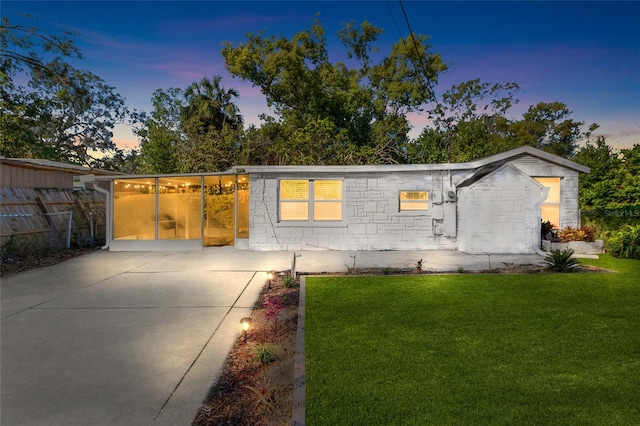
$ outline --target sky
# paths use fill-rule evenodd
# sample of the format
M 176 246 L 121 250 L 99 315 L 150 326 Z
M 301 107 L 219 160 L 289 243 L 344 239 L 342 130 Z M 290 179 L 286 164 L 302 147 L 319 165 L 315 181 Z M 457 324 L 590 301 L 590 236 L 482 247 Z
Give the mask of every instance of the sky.
M 440 77 L 436 90 L 440 94 L 451 86 L 476 78 L 489 83 L 515 82 L 522 88 L 516 95 L 520 102 L 511 111 L 511 118 L 520 118 L 529 107 L 540 102 L 563 102 L 572 112 L 571 119 L 585 122 L 585 129 L 593 122 L 601 125 L 594 135 L 603 135 L 613 148 L 628 148 L 640 142 L 640 2 L 552 1 L 518 1 L 486 2 L 398 0 L 376 1 L 57 1 L 2 0 L 0 13 L 14 24 L 40 28 L 45 33 L 58 33 L 64 29 L 78 33 L 75 42 L 85 56 L 78 66 L 96 74 L 123 96 L 129 109 L 150 111 L 152 94 L 156 89 L 183 88 L 204 77 L 221 76 L 223 88 L 235 88 L 241 95 L 235 100 L 247 124 L 260 125 L 259 114 L 269 111 L 259 89 L 230 75 L 225 68 L 221 52 L 223 42 L 240 43 L 246 41 L 246 34 L 262 31 L 267 35 L 290 37 L 309 28 L 317 17 L 324 26 L 332 62 L 344 60 L 346 52 L 335 36 L 342 23 L 352 21 L 358 24 L 365 20 L 385 31 L 376 44 L 384 54 L 401 38 L 410 35 L 402 10 L 403 6 L 413 33 L 431 36 L 432 51 L 441 55 L 449 70 Z M 138 141 L 127 125 L 118 125 L 114 132 L 114 140 L 120 148 L 136 148 Z M 415 114 L 409 117 L 413 127 L 411 137 L 417 137 L 428 123 L 425 114 Z

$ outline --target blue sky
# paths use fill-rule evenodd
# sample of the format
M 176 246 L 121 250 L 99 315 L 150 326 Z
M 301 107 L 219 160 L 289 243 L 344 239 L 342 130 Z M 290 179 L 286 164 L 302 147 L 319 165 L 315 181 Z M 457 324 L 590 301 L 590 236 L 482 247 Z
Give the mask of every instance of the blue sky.
M 432 51 L 440 54 L 450 70 L 440 78 L 437 91 L 441 92 L 455 84 L 476 78 L 491 83 L 517 82 L 522 89 L 517 96 L 521 101 L 511 112 L 518 118 L 530 106 L 540 102 L 563 101 L 573 112 L 572 119 L 601 125 L 596 134 L 604 135 L 614 147 L 629 147 L 640 142 L 640 2 L 505 2 L 419 1 L 403 0 L 413 32 L 431 36 Z M 268 35 L 290 36 L 310 27 L 318 13 L 327 35 L 332 61 L 344 59 L 344 50 L 334 37 L 342 22 L 367 20 L 386 31 L 379 41 L 382 52 L 409 33 L 398 1 L 154 1 L 3 1 L 1 13 L 13 23 L 39 27 L 47 33 L 66 29 L 78 32 L 76 43 L 85 56 L 80 65 L 100 76 L 125 98 L 128 107 L 149 111 L 154 89 L 183 88 L 205 76 L 221 75 L 224 88 L 236 88 L 241 93 L 237 103 L 248 124 L 260 124 L 258 114 L 268 111 L 260 90 L 227 74 L 220 52 L 223 41 L 243 42 L 246 34 L 262 30 Z M 113 137 L 120 147 L 134 147 L 137 141 L 126 126 L 118 126 Z M 425 116 L 411 116 L 414 128 L 411 136 L 417 136 L 427 123 Z M 24 18 L 23 13 L 33 15 L 31 19 Z

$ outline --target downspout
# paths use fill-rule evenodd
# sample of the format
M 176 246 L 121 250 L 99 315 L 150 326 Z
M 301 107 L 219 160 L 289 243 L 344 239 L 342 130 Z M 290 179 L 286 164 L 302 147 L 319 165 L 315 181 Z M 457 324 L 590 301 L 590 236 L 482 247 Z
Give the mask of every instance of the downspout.
M 541 208 L 542 203 L 547 199 L 550 188 L 544 186 L 541 190 L 541 197 L 540 202 L 536 204 L 536 209 L 538 212 L 538 218 L 537 223 L 534 229 L 535 234 L 534 241 L 538 241 L 534 245 L 534 249 L 535 253 L 541 256 L 546 257 L 547 253 L 541 249 L 541 218 L 540 214 Z

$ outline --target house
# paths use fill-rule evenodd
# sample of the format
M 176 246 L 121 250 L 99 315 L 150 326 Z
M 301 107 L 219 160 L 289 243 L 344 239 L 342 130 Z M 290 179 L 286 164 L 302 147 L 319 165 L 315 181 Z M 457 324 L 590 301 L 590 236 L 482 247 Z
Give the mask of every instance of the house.
M 578 195 L 579 173 L 589 173 L 589 168 L 537 149 L 526 146 L 470 162 L 446 164 L 341 166 L 237 166 L 223 173 L 173 175 L 94 177 L 95 183 L 109 183 L 107 244 L 111 250 L 190 250 L 219 245 L 234 245 L 237 249 L 258 250 L 385 250 L 454 249 L 470 253 L 536 253 L 540 251 L 540 220 L 549 220 L 558 228 L 579 226 Z

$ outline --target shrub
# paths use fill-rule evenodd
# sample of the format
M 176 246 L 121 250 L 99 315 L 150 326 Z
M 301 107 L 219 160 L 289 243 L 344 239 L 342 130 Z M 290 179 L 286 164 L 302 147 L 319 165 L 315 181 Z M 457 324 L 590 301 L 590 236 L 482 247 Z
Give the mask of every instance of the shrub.
M 263 343 L 255 346 L 254 351 L 254 359 L 264 365 L 269 364 L 277 359 L 276 350 L 275 346 L 271 343 Z
M 624 225 L 619 231 L 614 233 L 607 239 L 606 243 L 607 251 L 611 253 L 613 256 L 618 257 L 634 259 L 640 259 L 640 225 Z
M 552 237 L 553 230 L 553 226 L 549 220 L 541 222 L 541 240 L 547 240 L 551 235 Z
M 296 283 L 294 278 L 290 275 L 286 275 L 283 279 L 283 283 L 284 287 L 289 288 L 290 288 L 294 287 Z
M 574 249 L 567 248 L 562 251 L 558 250 L 554 250 L 546 255 L 545 260 L 551 270 L 558 272 L 570 272 L 579 266 L 579 262 L 576 258 L 572 257 L 574 253 Z
M 567 227 L 559 231 L 558 236 L 561 240 L 561 242 L 580 241 L 591 242 L 595 241 L 595 228 L 591 227 L 583 226 L 580 228 L 575 228 Z

